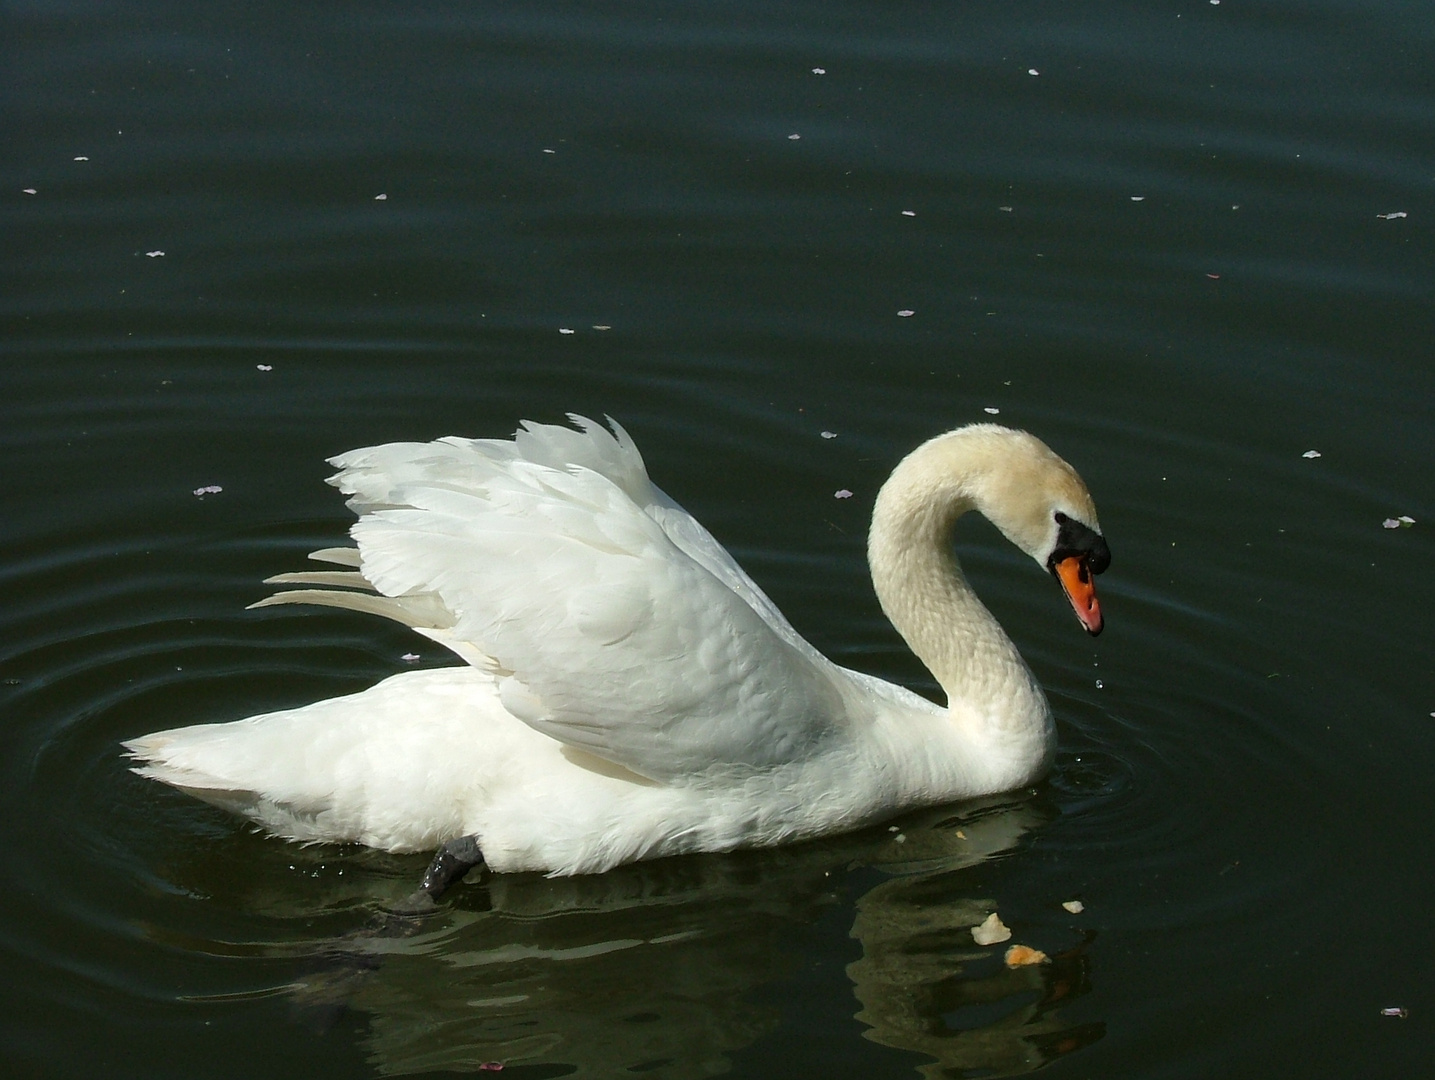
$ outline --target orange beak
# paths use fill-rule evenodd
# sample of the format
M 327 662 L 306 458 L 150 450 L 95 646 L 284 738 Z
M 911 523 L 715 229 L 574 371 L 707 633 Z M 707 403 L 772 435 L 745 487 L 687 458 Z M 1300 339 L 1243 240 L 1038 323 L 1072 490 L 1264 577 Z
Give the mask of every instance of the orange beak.
M 1093 636 L 1100 634 L 1104 624 L 1094 585 L 1094 577 L 1090 571 L 1086 556 L 1070 556 L 1055 564 L 1054 570 L 1078 618 L 1087 632 Z

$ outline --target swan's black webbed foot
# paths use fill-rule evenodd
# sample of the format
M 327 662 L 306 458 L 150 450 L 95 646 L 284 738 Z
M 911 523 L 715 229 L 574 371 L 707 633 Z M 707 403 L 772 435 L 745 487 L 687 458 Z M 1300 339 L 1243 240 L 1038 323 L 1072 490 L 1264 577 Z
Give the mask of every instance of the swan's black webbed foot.
M 418 888 L 397 907 L 396 912 L 402 915 L 421 915 L 432 911 L 443 894 L 473 868 L 483 865 L 484 859 L 476 837 L 469 835 L 450 840 L 440 847 L 426 871 Z
M 384 952 L 382 942 L 406 939 L 424 932 L 427 916 L 437 910 L 437 902 L 449 888 L 471 870 L 485 863 L 476 836 L 463 836 L 445 843 L 436 853 L 416 890 L 391 910 L 380 914 L 370 925 L 342 937 L 321 951 L 314 966 L 297 980 L 293 1004 L 295 1016 L 318 1033 L 329 1030 L 344 1016 L 350 999 L 382 963 Z

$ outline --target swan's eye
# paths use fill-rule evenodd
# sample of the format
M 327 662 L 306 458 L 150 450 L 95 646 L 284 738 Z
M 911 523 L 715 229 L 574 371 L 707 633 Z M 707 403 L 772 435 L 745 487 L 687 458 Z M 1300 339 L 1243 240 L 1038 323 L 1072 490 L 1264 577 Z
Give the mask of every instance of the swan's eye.
M 1068 521 L 1068 517 L 1063 512 L 1057 511 L 1054 515 L 1054 519 L 1059 525 L 1064 524 Z

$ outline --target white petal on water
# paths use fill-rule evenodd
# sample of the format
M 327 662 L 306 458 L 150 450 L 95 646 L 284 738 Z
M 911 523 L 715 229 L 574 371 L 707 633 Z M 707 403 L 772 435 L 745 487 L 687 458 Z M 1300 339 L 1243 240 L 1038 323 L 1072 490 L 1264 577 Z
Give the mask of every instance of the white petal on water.
M 388 195 L 385 193 L 380 193 L 374 197 L 375 201 L 385 201 L 388 199 Z
M 1070 913 L 1075 914 L 1081 914 L 1084 910 L 1084 904 L 1079 900 L 1071 900 L 1063 902 L 1061 906 Z
M 272 365 L 264 364 L 257 364 L 256 366 L 257 370 L 264 372 L 268 372 L 273 370 Z
M 1391 220 L 1405 218 L 1409 215 L 1404 211 L 1399 211 L 1397 212 L 1386 213 L 1376 215 L 1378 219 Z
M 408 663 L 417 663 L 421 658 L 420 654 L 410 653 L 406 653 L 400 657 L 401 660 Z
M 1306 459 L 1314 459 L 1319 458 L 1323 455 L 1319 451 L 1312 449 L 1305 452 L 1300 456 Z
M 571 335 L 576 333 L 575 329 L 564 327 L 559 327 L 559 333 L 563 335 Z
M 788 139 L 793 141 L 801 139 L 801 135 L 796 133 L 788 135 Z
M 1144 201 L 1146 196 L 1138 195 L 1134 195 L 1130 197 L 1131 201 L 1136 202 Z
M 155 250 L 144 253 L 151 258 L 163 257 L 166 253 L 162 250 Z
M 826 439 L 834 439 L 838 437 L 836 432 L 824 430 L 820 434 L 821 438 Z
M 1038 76 L 1040 73 L 1038 69 L 1032 68 L 1027 70 L 1027 74 L 1031 76 Z
M 1392 518 L 1383 519 L 1382 526 L 1384 529 L 1391 530 L 1397 529 L 1401 527 L 1401 523 L 1397 520 Z
M 216 494 L 222 492 L 223 488 L 219 485 L 206 485 L 193 490 L 192 494 L 201 498 L 209 494 Z
M 1000 411 L 998 407 L 984 407 L 983 411 L 990 415 L 998 415 Z
M 1408 1017 L 1408 1010 L 1402 1007 L 1385 1007 L 1381 1009 L 1381 1016 L 1404 1019 Z
M 902 309 L 897 312 L 897 316 L 906 318 L 912 317 L 916 312 L 912 309 Z
M 848 499 L 853 497 L 853 492 L 847 489 L 840 489 L 834 493 L 834 498 L 839 499 Z
M 916 212 L 912 210 L 902 210 L 901 212 L 902 216 L 914 217 L 916 216 Z
M 1008 205 L 998 206 L 998 211 L 1007 212 L 1009 213 L 1013 212 L 1013 207 Z
M 976 944 L 985 946 L 999 943 L 1011 939 L 1012 933 L 1009 928 L 1002 922 L 997 913 L 993 912 L 978 926 L 972 928 L 971 932 Z
M 77 162 L 88 162 L 90 159 L 90 157 L 81 155 L 83 156 L 76 156 L 73 160 Z
M 1415 519 L 1407 515 L 1400 515 L 1397 519 L 1398 521 L 1407 526 L 1415 524 Z
M 821 67 L 815 67 L 811 69 L 813 74 L 818 75 L 822 75 L 826 74 L 826 69 Z
M 21 190 L 22 192 L 29 195 L 37 195 L 37 189 L 33 188 L 26 188 Z

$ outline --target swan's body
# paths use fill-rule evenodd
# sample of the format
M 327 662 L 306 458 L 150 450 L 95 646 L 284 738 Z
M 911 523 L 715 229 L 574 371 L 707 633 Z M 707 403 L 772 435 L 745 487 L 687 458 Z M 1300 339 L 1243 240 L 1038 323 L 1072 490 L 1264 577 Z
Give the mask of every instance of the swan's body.
M 143 773 L 246 815 L 277 835 L 304 841 L 353 841 L 396 852 L 430 849 L 458 837 L 473 837 L 492 871 L 599 872 L 624 862 L 679 853 L 767 845 L 857 827 L 907 808 L 1008 790 L 1036 780 L 1051 763 L 1055 732 L 1045 695 L 1007 636 L 966 584 L 950 545 L 951 525 L 968 509 L 980 509 L 1015 543 L 1059 575 L 1088 631 L 1101 629 L 1089 578 L 1109 561 L 1090 498 L 1074 471 L 1033 436 L 990 425 L 967 427 L 925 443 L 900 464 L 877 498 L 868 551 L 883 608 L 949 695 L 945 709 L 895 685 L 834 665 L 803 640 L 709 532 L 652 484 L 628 434 L 575 417 L 580 429 L 527 424 L 512 441 L 455 439 L 369 448 L 335 458 L 336 482 L 360 516 L 352 532 L 359 547 L 315 553 L 359 572 L 291 574 L 273 580 L 360 590 L 298 589 L 262 601 L 323 603 L 395 617 L 457 653 L 468 665 L 399 674 L 362 693 L 235 722 L 163 731 L 126 744 Z

